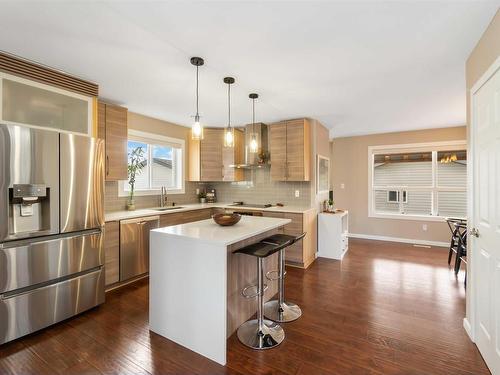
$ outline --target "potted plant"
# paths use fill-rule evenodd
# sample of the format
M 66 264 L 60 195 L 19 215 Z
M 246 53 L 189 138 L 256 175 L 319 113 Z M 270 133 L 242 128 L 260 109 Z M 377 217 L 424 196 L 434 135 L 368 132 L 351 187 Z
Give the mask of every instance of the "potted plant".
M 329 205 L 328 211 L 333 212 L 335 211 L 334 206 L 334 201 L 333 199 L 329 199 L 328 201 L 328 205 Z
M 207 196 L 206 192 L 200 192 L 198 195 L 198 196 L 200 203 L 206 203 L 206 196 Z
M 144 149 L 139 146 L 129 152 L 128 157 L 128 182 L 130 187 L 130 191 L 127 204 L 127 210 L 135 210 L 134 191 L 136 179 L 136 175 L 140 174 L 145 165 Z

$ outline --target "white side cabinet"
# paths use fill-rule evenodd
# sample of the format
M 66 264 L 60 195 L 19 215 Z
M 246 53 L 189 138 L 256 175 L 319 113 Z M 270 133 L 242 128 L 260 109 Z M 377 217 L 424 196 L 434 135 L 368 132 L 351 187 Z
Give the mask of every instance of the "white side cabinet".
M 318 257 L 322 257 L 341 260 L 347 251 L 348 249 L 348 211 L 342 211 L 344 212 L 332 213 L 319 213 L 318 218 Z

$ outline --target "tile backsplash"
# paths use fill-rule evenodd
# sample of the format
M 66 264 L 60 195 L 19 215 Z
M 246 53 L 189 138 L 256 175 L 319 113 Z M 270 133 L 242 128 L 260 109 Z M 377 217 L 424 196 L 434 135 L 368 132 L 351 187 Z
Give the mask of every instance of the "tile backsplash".
M 227 182 L 207 183 L 206 186 L 217 190 L 217 197 L 219 201 L 229 202 L 238 201 L 243 201 L 247 203 L 261 204 L 270 203 L 274 204 L 279 202 L 286 205 L 301 206 L 310 206 L 311 182 L 279 182 L 271 180 L 270 171 L 267 167 L 266 169 L 256 169 L 246 170 L 245 175 L 248 181 L 238 182 Z M 295 191 L 299 191 L 299 197 L 295 198 Z
M 275 204 L 279 202 L 288 205 L 310 207 L 311 182 L 279 182 L 271 180 L 269 169 L 245 170 L 245 175 L 248 181 L 238 182 L 222 182 L 208 183 L 186 182 L 185 194 L 168 194 L 168 204 L 174 202 L 178 205 L 182 204 L 197 203 L 198 199 L 196 193 L 196 188 L 205 189 L 215 188 L 217 191 L 217 197 L 219 202 L 224 202 L 243 201 L 247 203 L 261 204 L 270 203 Z M 106 182 L 105 187 L 105 212 L 121 211 L 126 209 L 127 197 L 118 197 L 118 182 Z M 147 196 L 135 196 L 135 203 L 136 209 L 155 207 L 159 205 L 159 195 L 149 195 Z M 299 191 L 299 198 L 295 197 L 295 191 Z

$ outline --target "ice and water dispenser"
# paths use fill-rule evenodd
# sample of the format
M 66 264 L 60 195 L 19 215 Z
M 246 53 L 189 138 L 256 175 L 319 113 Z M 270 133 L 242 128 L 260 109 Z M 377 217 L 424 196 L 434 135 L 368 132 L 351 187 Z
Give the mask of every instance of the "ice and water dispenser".
M 42 184 L 14 184 L 9 190 L 9 233 L 14 234 L 25 232 L 32 232 L 45 231 L 50 229 L 50 188 Z

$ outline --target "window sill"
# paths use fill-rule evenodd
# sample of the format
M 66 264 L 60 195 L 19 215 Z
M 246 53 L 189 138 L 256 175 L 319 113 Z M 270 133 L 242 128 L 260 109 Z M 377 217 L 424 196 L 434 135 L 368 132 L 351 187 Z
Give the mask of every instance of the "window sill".
M 406 215 L 400 214 L 392 214 L 374 213 L 370 213 L 367 217 L 373 218 L 403 220 L 420 221 L 441 222 L 445 222 L 445 217 L 437 216 L 420 215 L 410 214 Z

